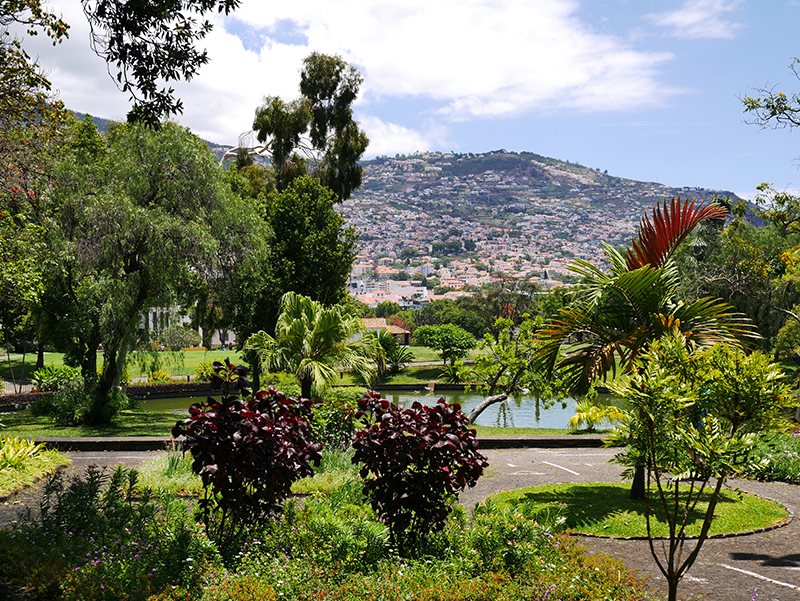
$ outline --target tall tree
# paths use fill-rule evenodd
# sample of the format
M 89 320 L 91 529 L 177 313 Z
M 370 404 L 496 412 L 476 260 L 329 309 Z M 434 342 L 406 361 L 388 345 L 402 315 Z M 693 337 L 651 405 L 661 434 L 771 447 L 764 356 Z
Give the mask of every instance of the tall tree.
M 368 139 L 353 118 L 351 106 L 357 95 L 363 79 L 356 69 L 337 56 L 313 53 L 303 61 L 300 86 L 301 98 L 287 103 L 277 97 L 267 97 L 257 110 L 253 126 L 261 147 L 237 147 L 227 153 L 226 158 L 238 157 L 243 150 L 268 157 L 275 172 L 275 179 L 278 190 L 284 190 L 298 175 L 308 173 L 334 192 L 338 202 L 346 200 L 362 183 L 362 169 L 358 163 L 368 146 Z
M 239 231 L 241 212 L 222 180 L 222 173 L 205 144 L 185 129 L 169 123 L 157 131 L 140 125 L 119 125 L 109 130 L 107 142 L 102 142 L 90 122 L 83 122 L 60 162 L 48 200 L 51 205 L 47 235 L 48 249 L 52 256 L 43 303 L 45 316 L 51 326 L 47 329 L 82 368 L 88 391 L 92 391 L 95 401 L 90 419 L 106 422 L 110 417 L 109 393 L 119 378 L 126 352 L 133 341 L 146 308 L 169 305 L 196 274 L 215 270 L 219 259 L 235 254 L 236 238 L 248 234 Z M 97 350 L 103 344 L 103 371 L 97 379 Z
M 264 207 L 263 221 L 269 231 L 265 247 L 236 266 L 229 286 L 231 319 L 238 340 L 242 341 L 258 330 L 274 332 L 282 297 L 288 292 L 295 292 L 325 305 L 337 304 L 346 296 L 345 286 L 355 254 L 356 234 L 352 227 L 346 227 L 343 218 L 333 210 L 334 194 L 318 181 L 307 176 L 301 176 L 292 182 L 288 188 L 274 196 Z
M 338 380 L 340 368 L 352 369 L 368 381 L 374 376 L 375 357 L 381 352 L 374 336 L 367 335 L 362 320 L 345 305 L 326 306 L 302 295 L 289 292 L 283 296 L 274 337 L 262 331 L 251 336 L 246 343 L 246 349 L 257 351 L 262 370 L 284 370 L 293 373 L 300 381 L 302 398 L 310 398 L 314 389 L 319 393 L 327 386 Z

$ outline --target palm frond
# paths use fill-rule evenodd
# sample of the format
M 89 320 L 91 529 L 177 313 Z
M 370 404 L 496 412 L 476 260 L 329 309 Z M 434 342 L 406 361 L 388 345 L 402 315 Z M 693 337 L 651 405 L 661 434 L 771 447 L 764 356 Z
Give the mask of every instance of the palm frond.
M 705 219 L 721 218 L 727 216 L 727 210 L 717 204 L 697 205 L 695 201 L 683 200 L 679 197 L 673 197 L 669 205 L 665 199 L 662 205 L 656 205 L 653 209 L 652 221 L 646 214 L 640 224 L 637 238 L 628 250 L 626 261 L 629 270 L 637 269 L 645 265 L 660 267 L 671 257 L 677 247 L 696 226 L 699 222 Z

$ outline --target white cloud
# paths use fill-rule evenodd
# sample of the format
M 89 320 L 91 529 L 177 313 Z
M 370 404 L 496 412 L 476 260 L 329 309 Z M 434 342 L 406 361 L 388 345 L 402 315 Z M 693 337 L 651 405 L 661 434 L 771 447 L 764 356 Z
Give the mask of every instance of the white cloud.
M 433 121 L 429 121 L 424 131 L 419 131 L 394 123 L 388 123 L 373 115 L 366 115 L 359 119 L 360 126 L 365 132 L 370 140 L 366 155 L 369 158 L 382 155 L 406 154 L 441 147 L 447 144 L 447 129 Z
M 630 110 L 659 105 L 679 91 L 662 84 L 656 67 L 671 58 L 671 54 L 635 49 L 621 39 L 595 30 L 582 20 L 578 0 L 403 0 L 354 0 L 265 3 L 261 0 L 244 0 L 235 14 L 236 26 L 249 26 L 253 31 L 246 49 L 238 37 L 226 31 L 225 17 L 214 15 L 215 29 L 203 43 L 212 59 L 192 82 L 174 84 L 186 110 L 179 120 L 204 137 L 222 143 L 234 143 L 239 133 L 250 127 L 255 109 L 266 94 L 288 98 L 296 97 L 302 58 L 314 51 L 339 55 L 359 68 L 365 80 L 356 117 L 375 126 L 374 149 L 383 146 L 379 140 L 395 139 L 404 145 L 438 139 L 436 130 L 420 132 L 407 124 L 419 122 L 419 115 L 381 114 L 388 100 L 395 107 L 405 99 L 424 100 L 430 114 L 451 122 L 514 116 L 534 112 L 563 113 Z M 41 54 L 42 64 L 52 70 L 52 78 L 69 108 L 109 117 L 123 118 L 128 109 L 128 98 L 113 85 L 102 62 L 88 49 L 88 27 L 76 0 L 51 0 L 50 5 L 72 24 L 71 38 L 56 54 L 43 46 L 41 36 L 25 43 Z M 292 31 L 290 38 L 269 39 L 269 31 Z M 259 52 L 253 51 L 253 41 L 264 40 Z
M 724 18 L 727 14 L 735 12 L 742 0 L 687 0 L 679 10 L 648 15 L 649 19 L 658 25 L 670 28 L 669 35 L 676 37 L 687 39 L 720 38 L 732 38 L 743 25 L 737 22 Z

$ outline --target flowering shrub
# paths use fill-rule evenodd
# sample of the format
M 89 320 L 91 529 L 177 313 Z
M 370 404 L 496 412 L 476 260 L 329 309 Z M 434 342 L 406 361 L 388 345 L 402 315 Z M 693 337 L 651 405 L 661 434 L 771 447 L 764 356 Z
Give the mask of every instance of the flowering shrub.
M 69 601 L 116 599 L 144 600 L 176 584 L 197 585 L 198 575 L 195 566 L 201 567 L 216 556 L 216 552 L 187 516 L 188 508 L 184 502 L 165 496 L 156 498 L 136 487 L 137 472 L 120 467 L 109 475 L 90 467 L 82 477 L 77 476 L 68 481 L 59 473 L 46 483 L 38 516 L 30 515 L 12 529 L 0 531 L 0 573 L 36 593 L 31 598 L 57 598 Z
M 190 408 L 190 417 L 174 426 L 173 436 L 185 436 L 184 449 L 190 451 L 194 459 L 193 470 L 200 475 L 204 486 L 204 493 L 197 505 L 209 537 L 213 538 L 223 552 L 228 552 L 245 528 L 258 524 L 268 515 L 275 512 L 290 493 L 291 484 L 299 478 L 313 474 L 312 464 L 319 465 L 322 445 L 309 441 L 309 420 L 311 416 L 311 402 L 306 399 L 292 399 L 272 388 L 259 392 L 243 403 L 231 393 L 240 392 L 245 398 L 250 397 L 245 367 L 232 365 L 226 359 L 226 365 L 216 362 L 212 384 L 224 389 L 221 401 L 210 398 L 205 406 L 195 403 Z
M 457 404 L 451 405 L 441 398 L 435 407 L 427 407 L 415 401 L 410 410 L 403 410 L 374 392 L 367 392 L 359 403 L 360 414 L 371 413 L 376 422 L 357 433 L 353 446 L 356 451 L 352 462 L 363 464 L 360 473 L 365 482 L 364 491 L 376 513 L 388 524 L 394 542 L 402 546 L 426 537 L 430 532 L 441 530 L 450 511 L 447 500 L 468 486 L 474 486 L 488 464 L 485 457 L 476 451 L 478 445 L 474 429 L 468 429 L 468 420 Z

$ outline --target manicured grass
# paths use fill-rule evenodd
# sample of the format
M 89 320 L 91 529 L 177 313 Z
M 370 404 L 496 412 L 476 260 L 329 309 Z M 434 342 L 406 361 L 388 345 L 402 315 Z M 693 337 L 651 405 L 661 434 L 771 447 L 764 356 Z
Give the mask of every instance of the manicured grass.
M 10 368 L 7 355 L 3 352 L 0 356 L 0 377 L 11 380 L 11 373 L 13 368 L 13 374 L 16 379 L 20 379 L 22 375 L 23 360 L 22 355 L 11 355 Z M 24 376 L 26 380 L 31 378 L 35 370 L 37 358 L 37 354 L 28 352 L 25 356 L 24 367 Z M 46 366 L 52 365 L 59 366 L 63 365 L 63 353 L 44 353 L 44 362 Z
M 2 414 L 2 420 L 6 427 L 2 431 L 4 435 L 40 438 L 45 437 L 98 437 L 157 436 L 170 436 L 172 428 L 180 417 L 170 412 L 152 412 L 137 410 L 122 411 L 112 424 L 93 426 L 58 426 L 53 424 L 51 419 L 45 416 L 35 416 L 29 411 L 19 411 Z
M 553 428 L 508 428 L 485 426 L 474 424 L 471 427 L 475 429 L 478 436 L 525 436 L 580 435 L 586 431 L 577 432 L 572 430 Z M 611 431 L 605 430 L 598 430 L 594 434 L 606 434 Z
M 194 375 L 194 370 L 203 362 L 223 361 L 228 357 L 232 363 L 237 363 L 241 360 L 238 351 L 219 350 L 205 351 L 199 350 L 172 352 L 164 352 L 162 357 L 165 368 L 172 376 L 179 376 Z M 22 355 L 11 355 L 11 369 L 5 354 L 0 359 L 0 374 L 3 378 L 10 379 L 12 368 L 15 377 L 20 378 L 22 371 Z M 35 370 L 37 355 L 29 352 L 25 357 L 25 378 L 29 380 Z M 45 353 L 44 358 L 45 365 L 63 366 L 63 353 Z M 128 373 L 130 377 L 137 377 L 145 375 L 134 360 L 128 364 Z M 98 370 L 103 366 L 103 356 L 101 352 L 98 356 Z
M 630 483 L 591 483 L 586 484 L 563 484 L 531 487 L 500 493 L 491 497 L 492 501 L 503 507 L 520 503 L 533 506 L 534 510 L 552 513 L 559 512 L 566 518 L 566 527 L 578 533 L 618 537 L 647 537 L 645 512 L 646 502 L 629 499 Z M 742 532 L 774 525 L 784 520 L 788 515 L 786 509 L 778 503 L 749 494 L 727 490 L 722 492 L 711 527 L 710 534 Z M 651 509 L 655 511 L 655 519 L 650 520 L 654 536 L 669 536 L 668 527 L 654 495 L 651 501 Z M 687 530 L 690 535 L 699 535 L 707 503 L 702 498 Z
M 0 499 L 8 496 L 33 484 L 42 478 L 54 472 L 61 466 L 69 464 L 71 460 L 65 455 L 53 450 L 40 450 L 35 454 L 24 459 L 19 467 L 5 467 L 0 470 Z

